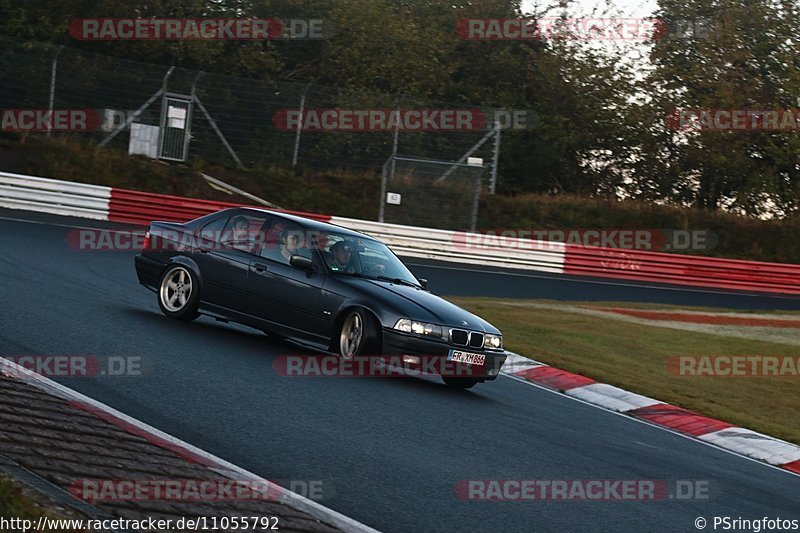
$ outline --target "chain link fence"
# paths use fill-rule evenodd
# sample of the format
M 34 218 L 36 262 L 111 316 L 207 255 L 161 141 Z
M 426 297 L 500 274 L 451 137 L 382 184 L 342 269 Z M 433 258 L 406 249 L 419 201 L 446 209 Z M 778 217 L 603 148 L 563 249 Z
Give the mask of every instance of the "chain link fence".
M 349 109 L 354 110 L 465 109 L 465 105 L 416 99 L 399 95 L 352 93 L 326 86 L 239 78 L 180 68 L 136 62 L 69 48 L 0 38 L 0 66 L 5 74 L 0 79 L 0 105 L 4 109 L 93 109 L 98 115 L 101 123 L 96 130 L 79 134 L 101 145 L 172 161 L 198 160 L 243 168 L 272 167 L 318 172 L 339 172 L 380 175 L 381 167 L 388 157 L 401 153 L 416 157 L 465 162 L 468 156 L 484 158 L 492 176 L 496 176 L 499 138 L 491 138 L 493 123 L 468 131 L 409 131 L 400 129 L 375 131 L 313 131 L 278 126 L 276 117 L 289 110 Z M 469 107 L 492 117 L 495 110 Z M 45 132 L 47 136 L 68 135 L 56 130 Z
M 485 167 L 472 159 L 469 163 L 464 163 L 399 156 L 391 156 L 384 164 L 382 170 L 381 201 L 379 211 L 379 222 L 460 230 L 468 229 L 473 231 L 476 229 L 480 195 Z

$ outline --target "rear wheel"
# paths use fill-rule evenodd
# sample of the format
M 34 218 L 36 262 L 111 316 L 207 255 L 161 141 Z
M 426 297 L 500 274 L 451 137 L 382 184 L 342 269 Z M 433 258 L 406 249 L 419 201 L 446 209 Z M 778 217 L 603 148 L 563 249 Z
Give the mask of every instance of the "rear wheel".
M 360 309 L 356 309 L 349 312 L 343 321 L 339 333 L 338 346 L 338 352 L 340 356 L 346 359 L 351 359 L 356 356 L 361 355 L 375 355 L 379 347 L 379 334 L 377 326 L 374 319 L 366 312 Z
M 463 390 L 468 389 L 480 382 L 474 379 L 465 378 L 443 377 L 442 378 L 445 384 L 450 388 Z
M 161 278 L 158 293 L 158 302 L 163 314 L 171 318 L 182 320 L 192 320 L 198 317 L 199 285 L 196 276 L 187 268 L 181 265 L 173 265 L 165 270 Z

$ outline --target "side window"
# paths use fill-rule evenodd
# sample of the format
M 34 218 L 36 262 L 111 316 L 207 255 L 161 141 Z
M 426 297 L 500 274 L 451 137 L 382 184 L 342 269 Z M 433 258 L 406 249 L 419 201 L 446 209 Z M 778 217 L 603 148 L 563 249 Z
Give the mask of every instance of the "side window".
M 260 243 L 263 241 L 264 229 L 266 225 L 266 217 L 261 215 L 244 214 L 235 214 L 231 216 L 221 233 L 219 242 L 222 247 L 240 250 L 250 253 L 254 253 Z
M 285 264 L 289 265 L 289 260 L 292 255 L 301 255 L 310 258 L 312 257 L 306 233 L 301 226 L 292 223 L 288 223 L 282 220 L 278 220 L 266 233 L 262 247 L 259 255 L 265 258 Z
M 321 251 L 328 267 L 334 272 L 353 273 L 372 275 L 388 275 L 387 268 L 391 268 L 393 261 L 381 247 L 371 240 L 338 234 L 328 235 L 328 249 Z
M 207 247 L 220 242 L 223 230 L 223 229 L 228 221 L 229 217 L 228 215 L 223 215 L 206 224 L 200 231 L 200 246 L 207 246 Z

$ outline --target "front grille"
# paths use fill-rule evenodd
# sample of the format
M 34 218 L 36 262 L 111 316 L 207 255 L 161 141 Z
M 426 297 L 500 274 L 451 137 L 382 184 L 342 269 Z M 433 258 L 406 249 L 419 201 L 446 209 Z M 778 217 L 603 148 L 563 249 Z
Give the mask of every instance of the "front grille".
M 468 346 L 474 348 L 482 348 L 484 343 L 484 334 L 479 332 L 474 332 L 458 329 L 450 329 L 450 339 L 453 344 L 461 346 Z
M 452 343 L 457 345 L 466 346 L 469 340 L 469 334 L 467 331 L 458 329 L 451 329 L 450 334 Z
M 469 339 L 469 346 L 475 348 L 479 348 L 483 347 L 484 339 L 484 334 L 476 332 L 471 332 Z

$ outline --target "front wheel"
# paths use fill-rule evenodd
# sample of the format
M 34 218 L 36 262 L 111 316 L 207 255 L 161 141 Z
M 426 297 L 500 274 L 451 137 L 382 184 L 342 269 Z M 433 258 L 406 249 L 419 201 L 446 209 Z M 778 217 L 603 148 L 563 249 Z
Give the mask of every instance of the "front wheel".
M 445 384 L 450 388 L 463 390 L 468 389 L 480 382 L 474 379 L 465 378 L 443 377 L 442 378 Z
M 174 265 L 167 268 L 161 278 L 158 294 L 158 303 L 163 314 L 171 318 L 182 320 L 192 320 L 198 317 L 199 285 L 197 278 L 192 271 L 181 265 Z
M 379 335 L 375 321 L 369 314 L 359 309 L 357 309 L 349 312 L 342 323 L 339 333 L 338 351 L 341 357 L 347 359 L 351 359 L 356 356 L 368 354 L 372 351 L 377 350 L 379 342 L 378 339 Z

